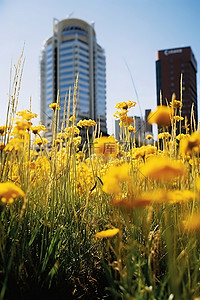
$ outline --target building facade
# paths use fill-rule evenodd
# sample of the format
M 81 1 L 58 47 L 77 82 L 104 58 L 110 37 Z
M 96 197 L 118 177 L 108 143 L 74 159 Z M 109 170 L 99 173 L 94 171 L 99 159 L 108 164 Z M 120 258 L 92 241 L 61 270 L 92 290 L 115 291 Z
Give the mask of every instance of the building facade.
M 183 99 L 182 115 L 187 117 L 190 124 L 192 106 L 196 123 L 196 125 L 198 120 L 197 93 L 197 82 L 196 78 L 197 70 L 197 63 L 193 53 L 190 47 L 184 47 L 182 48 L 177 48 L 161 50 L 157 52 L 156 71 L 157 97 L 157 105 L 160 105 L 160 98 L 162 98 L 162 104 L 165 105 L 171 101 L 173 92 L 176 94 L 176 99 L 180 100 L 180 89 L 181 73 L 182 75 L 182 101 Z
M 76 121 L 90 118 L 100 123 L 100 129 L 103 134 L 107 134 L 106 115 L 106 62 L 105 53 L 101 46 L 97 43 L 95 30 L 94 29 L 94 24 L 90 25 L 84 21 L 79 19 L 69 18 L 61 21 L 54 21 L 53 30 L 53 36 L 48 39 L 43 45 L 41 61 L 40 60 L 41 82 L 41 123 L 45 125 L 47 129 L 51 130 L 52 122 L 52 111 L 49 107 L 50 104 L 57 101 L 57 95 L 59 90 L 60 100 L 60 129 L 63 119 L 64 113 L 64 105 L 66 93 L 71 89 L 71 94 L 73 99 L 73 92 L 74 84 L 78 75 L 77 105 L 76 110 Z M 71 100 L 70 113 L 72 116 L 72 102 Z

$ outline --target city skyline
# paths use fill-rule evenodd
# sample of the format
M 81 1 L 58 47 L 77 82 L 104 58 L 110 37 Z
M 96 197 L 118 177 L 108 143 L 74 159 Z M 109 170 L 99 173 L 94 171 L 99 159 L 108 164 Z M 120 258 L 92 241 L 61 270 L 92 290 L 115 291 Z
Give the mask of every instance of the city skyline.
M 0 103 L 2 107 L 0 115 L 2 125 L 5 121 L 5 115 L 8 97 L 10 70 L 11 61 L 16 64 L 25 40 L 25 64 L 21 87 L 19 109 L 29 108 L 29 100 L 31 95 L 32 103 L 32 110 L 39 114 L 40 109 L 39 62 L 40 51 L 42 42 L 52 34 L 52 18 L 63 19 L 67 15 L 82 19 L 89 23 L 95 21 L 95 30 L 98 35 L 98 41 L 105 49 L 107 64 L 107 103 L 108 133 L 114 133 L 114 119 L 112 115 L 115 111 L 114 107 L 117 102 L 130 100 L 139 101 L 131 113 L 139 116 L 144 113 L 145 109 L 154 109 L 156 105 L 156 81 L 155 70 L 156 52 L 161 49 L 191 46 L 197 61 L 199 71 L 199 58 L 200 42 L 198 38 L 198 30 L 200 23 L 198 16 L 200 5 L 197 1 L 159 1 L 140 0 L 112 1 L 86 1 L 84 4 L 79 0 L 74 3 L 67 1 L 37 1 L 28 3 L 23 0 L 16 1 L 11 0 L 7 1 L 0 1 L 0 24 L 2 28 L 2 45 L 0 51 Z M 197 72 L 197 85 L 198 99 L 200 87 L 199 75 Z

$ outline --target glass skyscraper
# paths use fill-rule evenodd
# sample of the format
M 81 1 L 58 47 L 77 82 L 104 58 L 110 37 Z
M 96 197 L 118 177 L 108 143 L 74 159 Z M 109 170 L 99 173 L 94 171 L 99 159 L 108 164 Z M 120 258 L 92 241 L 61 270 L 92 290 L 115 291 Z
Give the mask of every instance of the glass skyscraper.
M 41 72 L 41 122 L 45 125 L 47 129 L 51 129 L 52 121 L 52 110 L 48 107 L 51 103 L 56 102 L 58 90 L 60 95 L 60 128 L 63 120 L 65 96 L 71 86 L 71 94 L 73 99 L 73 89 L 77 74 L 79 74 L 78 81 L 77 106 L 76 111 L 76 118 L 77 122 L 81 119 L 92 119 L 100 123 L 101 131 L 103 134 L 107 134 L 106 117 L 106 64 L 105 53 L 101 46 L 97 43 L 95 30 L 94 29 L 94 24 L 90 25 L 84 21 L 79 19 L 70 18 L 60 21 L 54 21 L 53 30 L 53 36 L 46 41 L 43 46 L 40 64 Z M 72 114 L 72 103 L 71 105 L 71 116 Z

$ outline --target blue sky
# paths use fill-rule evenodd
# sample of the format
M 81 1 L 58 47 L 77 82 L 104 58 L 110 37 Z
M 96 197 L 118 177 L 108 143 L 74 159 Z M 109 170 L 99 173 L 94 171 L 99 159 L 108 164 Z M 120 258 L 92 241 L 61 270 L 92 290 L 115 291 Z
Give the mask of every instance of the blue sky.
M 112 115 L 115 111 L 114 105 L 119 101 L 136 100 L 136 96 L 126 62 L 132 75 L 139 99 L 142 112 L 147 108 L 156 108 L 156 90 L 155 69 L 156 51 L 167 48 L 191 46 L 197 61 L 199 70 L 200 38 L 199 34 L 200 22 L 199 14 L 200 10 L 200 1 L 196 0 L 87 0 L 36 0 L 32 1 L 22 0 L 0 0 L 0 26 L 1 30 L 0 63 L 0 125 L 4 124 L 8 98 L 9 82 L 11 61 L 16 64 L 25 41 L 25 64 L 19 99 L 19 110 L 29 108 L 29 99 L 32 98 L 32 110 L 39 114 L 40 110 L 39 58 L 43 41 L 52 35 L 53 17 L 61 20 L 70 15 L 75 18 L 80 18 L 90 23 L 94 20 L 98 43 L 105 49 L 107 65 L 107 105 L 108 131 L 111 135 L 114 131 L 114 119 Z M 139 104 L 132 111 L 132 115 L 140 115 Z M 199 74 L 197 74 L 198 96 L 200 95 L 200 83 Z

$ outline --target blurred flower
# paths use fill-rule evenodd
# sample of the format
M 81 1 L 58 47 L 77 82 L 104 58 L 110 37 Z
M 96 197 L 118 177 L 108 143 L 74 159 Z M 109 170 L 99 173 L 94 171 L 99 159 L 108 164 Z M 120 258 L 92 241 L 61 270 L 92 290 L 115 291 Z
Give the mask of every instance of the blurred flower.
M 9 152 L 13 151 L 17 151 L 23 148 L 24 146 L 24 139 L 14 138 L 10 140 L 7 144 L 4 149 L 4 151 L 9 151 Z
M 13 203 L 15 198 L 22 197 L 24 198 L 25 196 L 24 192 L 17 186 L 14 183 L 10 182 L 6 182 L 4 183 L 0 183 L 0 192 L 1 202 L 3 203 L 7 203 L 11 204 Z
M 186 220 L 182 221 L 182 225 L 184 230 L 188 232 L 199 231 L 200 229 L 200 213 L 198 213 L 191 215 L 187 216 Z
M 119 229 L 117 228 L 112 228 L 114 229 L 110 229 L 103 231 L 101 231 L 95 234 L 95 237 L 98 238 L 109 238 L 115 236 L 119 231 Z
M 130 178 L 129 174 L 130 168 L 131 167 L 127 164 L 124 164 L 120 166 L 111 166 L 108 170 L 106 174 L 102 178 L 103 185 L 102 189 L 105 193 L 110 194 L 114 194 L 116 195 L 122 192 L 122 190 L 121 183 L 124 181 L 128 181 Z
M 18 118 L 14 120 L 16 124 L 14 127 L 15 132 L 17 133 L 17 131 L 24 131 L 28 129 L 30 129 L 31 125 L 32 124 L 25 119 L 21 118 Z
M 180 146 L 180 153 L 183 157 L 184 156 L 188 154 L 197 153 L 200 151 L 200 136 L 199 132 L 195 132 L 190 136 L 186 136 L 185 138 L 181 139 Z
M 171 125 L 171 115 L 172 113 L 170 107 L 166 106 L 157 106 L 157 109 L 155 111 L 151 111 L 149 115 L 148 116 L 148 122 L 151 124 L 155 123 L 159 126 L 167 126 Z
M 147 177 L 151 179 L 161 181 L 159 180 L 167 181 L 176 177 L 181 176 L 185 173 L 185 169 L 183 164 L 181 162 L 164 157 L 151 157 L 140 170 L 141 174 L 145 177 Z
M 118 141 L 112 136 L 106 137 L 108 136 L 103 136 L 99 138 L 96 138 L 94 141 L 94 150 L 96 154 L 107 157 L 110 156 L 114 157 L 117 155 L 118 151 Z

